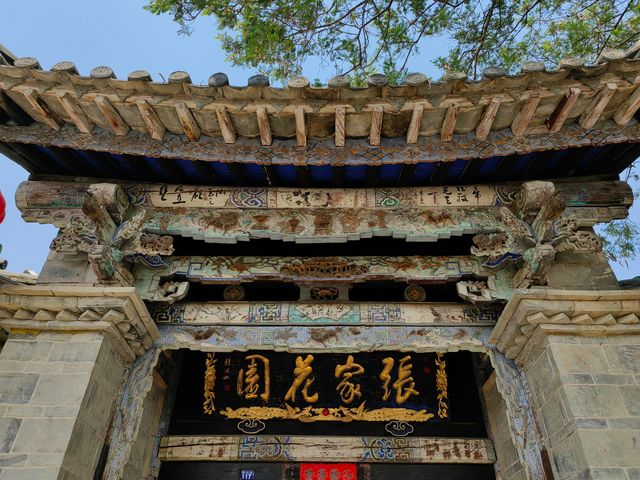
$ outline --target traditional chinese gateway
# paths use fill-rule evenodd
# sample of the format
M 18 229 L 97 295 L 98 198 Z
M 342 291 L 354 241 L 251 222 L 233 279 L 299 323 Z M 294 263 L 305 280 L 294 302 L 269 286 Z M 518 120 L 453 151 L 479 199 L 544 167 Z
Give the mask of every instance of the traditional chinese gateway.
M 639 49 L 606 52 L 590 67 L 570 58 L 551 70 L 531 61 L 515 77 L 491 67 L 478 82 L 451 74 L 440 83 L 430 83 L 423 74 L 410 74 L 402 86 L 389 86 L 382 75 L 373 75 L 366 88 L 351 88 L 342 76 L 317 89 L 298 76 L 284 88 L 273 88 L 264 76 L 251 77 L 246 87 L 230 86 L 224 74 L 214 74 L 206 85 L 194 85 L 186 72 L 174 72 L 167 83 L 156 83 L 142 70 L 118 80 L 109 67 L 98 67 L 83 77 L 69 61 L 44 70 L 37 60 L 3 54 L 0 69 L 0 150 L 32 174 L 16 191 L 16 203 L 26 221 L 55 225 L 59 230 L 37 281 L 7 277 L 0 287 L 0 324 L 8 335 L 0 356 L 0 479 L 241 479 L 245 480 L 538 479 L 636 478 L 640 471 L 640 291 L 620 288 L 605 258 L 593 225 L 626 217 L 633 198 L 629 187 L 617 177 L 640 153 L 640 71 Z

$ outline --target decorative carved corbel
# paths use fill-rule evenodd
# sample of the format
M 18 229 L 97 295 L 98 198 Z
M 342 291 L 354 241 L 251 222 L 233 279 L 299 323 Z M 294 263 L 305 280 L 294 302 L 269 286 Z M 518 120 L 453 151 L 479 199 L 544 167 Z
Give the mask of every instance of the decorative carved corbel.
M 514 287 L 519 288 L 526 288 L 532 285 L 545 285 L 547 274 L 555 258 L 554 240 L 557 236 L 555 225 L 565 208 L 565 203 L 552 182 L 535 181 L 524 183 L 516 196 L 516 200 L 513 205 L 515 212 L 506 207 L 500 208 L 501 224 L 498 226 L 500 233 L 476 235 L 473 240 L 476 246 L 471 249 L 471 254 L 485 258 L 484 266 L 494 268 L 502 266 L 508 262 L 516 262 L 520 264 L 520 269 L 514 277 Z
M 150 299 L 151 301 L 170 305 L 185 298 L 188 292 L 189 286 L 189 282 L 176 282 L 170 281 L 163 284 L 154 292 L 154 296 Z
M 594 253 L 602 251 L 602 242 L 592 229 L 579 229 L 576 220 L 569 217 L 570 218 L 562 218 L 556 221 L 554 225 L 555 233 L 553 244 L 556 252 L 572 251 L 583 253 Z
M 504 300 L 494 296 L 497 291 L 495 277 L 490 275 L 486 280 L 470 280 L 460 281 L 456 283 L 456 287 L 459 297 L 475 305 L 487 305 L 498 302 L 503 302 Z
M 173 253 L 172 237 L 145 233 L 143 227 L 147 217 L 146 209 L 137 208 L 130 217 L 126 219 L 129 206 L 127 195 L 118 185 L 106 184 L 95 184 L 90 186 L 85 194 L 82 208 L 83 216 L 76 216 L 71 219 L 68 225 L 61 229 L 51 245 L 51 250 L 67 253 L 87 253 L 89 261 L 100 283 L 127 285 L 133 283 L 133 277 L 125 264 L 130 258 L 147 257 L 156 257 L 160 255 L 169 255 Z

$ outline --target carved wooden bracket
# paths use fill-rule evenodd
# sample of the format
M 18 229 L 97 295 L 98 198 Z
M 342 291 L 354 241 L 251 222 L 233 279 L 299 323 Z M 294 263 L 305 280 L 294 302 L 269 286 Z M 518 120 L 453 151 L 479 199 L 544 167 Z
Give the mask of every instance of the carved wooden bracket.
M 489 341 L 496 345 L 506 356 L 522 366 L 541 348 L 544 337 L 549 334 L 564 335 L 623 335 L 640 333 L 640 291 L 627 290 L 595 291 L 575 291 L 537 289 L 522 291 L 513 296 L 503 311 Z
M 496 280 L 494 276 L 490 276 L 485 280 L 470 280 L 460 281 L 456 283 L 456 287 L 459 297 L 475 305 L 488 305 L 493 303 L 504 302 L 505 300 L 499 296 L 496 285 Z
M 475 235 L 474 240 L 475 246 L 471 250 L 472 254 L 486 259 L 483 265 L 492 268 L 500 267 L 506 263 L 517 262 L 520 268 L 514 277 L 513 284 L 515 288 L 527 288 L 532 285 L 545 285 L 547 274 L 555 259 L 556 253 L 568 250 L 586 252 L 599 252 L 602 245 L 592 230 L 579 229 L 578 224 L 569 211 L 565 216 L 566 201 L 552 182 L 540 181 L 523 183 L 511 208 L 505 207 L 500 208 L 501 222 L 498 233 Z
M 138 255 L 148 256 L 169 255 L 173 253 L 173 238 L 167 235 L 161 236 L 144 232 L 143 228 L 147 215 L 145 208 L 129 208 L 129 202 L 125 192 L 120 186 L 113 184 L 92 184 L 83 195 L 82 210 L 83 215 L 77 215 L 71 218 L 66 226 L 62 228 L 51 244 L 51 250 L 68 253 L 86 253 L 100 284 L 132 285 L 133 277 L 124 262 L 129 259 Z
M 107 287 L 93 288 L 84 286 L 75 288 L 64 286 L 3 286 L 0 290 L 0 325 L 10 333 L 14 329 L 19 330 L 76 332 L 83 331 L 103 331 L 112 338 L 118 351 L 129 361 L 142 354 L 153 345 L 154 341 L 159 337 L 159 333 L 143 302 L 132 287 Z

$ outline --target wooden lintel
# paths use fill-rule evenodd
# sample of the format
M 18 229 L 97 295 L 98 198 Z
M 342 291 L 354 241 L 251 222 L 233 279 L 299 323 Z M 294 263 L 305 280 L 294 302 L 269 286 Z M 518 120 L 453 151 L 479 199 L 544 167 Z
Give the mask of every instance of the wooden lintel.
M 540 100 L 540 92 L 536 91 L 532 91 L 523 103 L 519 111 L 516 115 L 512 123 L 511 128 L 512 134 L 515 136 L 521 136 L 525 133 L 532 118 L 536 110 Z
M 411 118 L 407 133 L 407 137 L 406 140 L 407 144 L 416 144 L 419 136 L 420 128 L 424 111 L 424 104 L 419 103 L 414 106 Z
M 569 91 L 561 100 L 546 122 L 548 129 L 553 132 L 557 132 L 561 129 L 577 101 L 581 93 L 581 89 L 577 87 L 572 87 Z
M 265 107 L 257 107 L 256 110 L 256 114 L 260 137 L 261 143 L 264 146 L 270 146 L 272 143 L 272 137 L 271 130 L 267 113 Z
M 183 130 L 189 141 L 193 142 L 197 142 L 199 140 L 201 133 L 200 129 L 195 119 L 186 104 L 182 102 L 175 103 L 175 110 Z
M 96 104 L 114 133 L 118 136 L 126 136 L 130 129 L 129 125 L 125 122 L 111 103 L 108 98 L 102 95 L 98 95 L 95 99 Z
M 216 114 L 219 125 L 221 129 L 222 134 L 225 144 L 234 144 L 236 141 L 236 134 L 235 129 L 232 123 L 227 110 L 224 106 L 216 109 Z
M 346 109 L 343 105 L 335 108 L 335 146 L 340 147 L 344 147 L 345 145 L 346 113 Z
M 579 124 L 583 129 L 591 129 L 599 120 L 601 115 L 607 106 L 609 102 L 618 88 L 617 83 L 609 82 L 601 89 L 580 117 Z
M 622 126 L 626 125 L 640 108 L 640 85 L 634 91 L 621 105 L 616 112 L 614 116 L 614 120 L 618 125 Z
M 372 115 L 370 128 L 369 141 L 370 145 L 374 146 L 378 146 L 380 145 L 382 125 L 384 111 L 382 105 L 375 105 L 372 110 Z
M 17 89 L 16 90 L 24 96 L 41 121 L 54 130 L 59 130 L 64 122 L 59 117 L 56 113 L 52 111 L 49 107 L 40 97 L 35 89 L 28 87 Z
M 281 451 L 286 449 L 287 455 L 286 460 L 292 462 L 325 462 L 329 459 L 333 462 L 361 462 L 368 457 L 366 453 L 382 444 L 391 451 L 387 455 L 397 463 L 446 463 L 491 464 L 495 462 L 495 455 L 492 443 L 489 439 L 477 438 L 407 437 L 403 438 L 387 437 L 357 437 L 341 436 L 329 437 L 301 436 L 275 437 L 267 435 L 252 436 L 252 444 L 258 455 L 251 459 L 255 461 L 283 461 Z M 161 441 L 159 455 L 160 461 L 243 461 L 242 448 L 243 436 L 212 436 L 164 436 Z M 276 444 L 279 448 L 271 448 Z
M 487 138 L 499 109 L 502 99 L 497 96 L 492 98 L 490 102 L 486 106 L 483 113 L 482 117 L 475 131 L 476 137 L 480 140 L 484 140 Z
M 307 144 L 307 136 L 306 129 L 304 108 L 301 106 L 295 107 L 295 119 L 296 135 L 297 145 L 304 148 Z
M 166 129 L 164 125 L 159 119 L 152 106 L 145 99 L 139 99 L 136 103 L 137 105 L 146 127 L 152 137 L 157 140 L 162 140 L 166 132 Z
M 78 130 L 83 133 L 89 133 L 93 130 L 94 124 L 87 116 L 74 98 L 68 92 L 58 92 L 56 95 L 66 113 L 72 120 Z
M 444 142 L 449 142 L 452 140 L 454 131 L 456 125 L 457 119 L 459 112 L 460 106 L 456 104 L 453 104 L 448 107 L 443 123 L 441 131 L 441 140 Z

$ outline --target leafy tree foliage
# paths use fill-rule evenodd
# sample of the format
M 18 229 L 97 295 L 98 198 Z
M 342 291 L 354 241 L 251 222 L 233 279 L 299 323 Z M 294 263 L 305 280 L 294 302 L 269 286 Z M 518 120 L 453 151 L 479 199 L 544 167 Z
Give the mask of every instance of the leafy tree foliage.
M 171 14 L 183 33 L 188 33 L 199 16 L 212 16 L 217 20 L 218 38 L 231 64 L 255 68 L 280 81 L 300 73 L 306 60 L 314 56 L 338 74 L 350 75 L 354 85 L 361 84 L 370 73 L 383 71 L 393 84 L 403 79 L 409 58 L 435 42 L 444 42 L 450 47 L 447 55 L 436 59 L 434 63 L 444 71 L 464 72 L 471 78 L 478 78 L 485 66 L 500 65 L 510 73 L 516 73 L 523 61 L 536 60 L 553 67 L 564 57 L 580 57 L 591 63 L 607 48 L 640 48 L 640 0 L 624 1 L 612 0 L 334 0 L 148 0 L 147 9 L 155 14 Z M 630 220 L 612 222 L 602 230 L 606 254 L 619 261 L 635 257 L 639 250 L 640 228 Z M 317 78 L 313 85 L 321 85 Z
M 146 8 L 156 14 L 170 13 L 186 34 L 199 16 L 214 16 L 217 21 L 219 40 L 232 64 L 253 67 L 278 79 L 284 79 L 300 73 L 302 65 L 310 57 L 315 57 L 336 68 L 336 73 L 350 74 L 359 79 L 374 71 L 382 71 L 396 79 L 402 75 L 409 59 L 421 48 L 427 48 L 429 39 L 449 43 L 449 54 L 435 61 L 442 69 L 464 72 L 476 78 L 486 65 L 500 65 L 513 72 L 523 60 L 537 60 L 552 64 L 567 56 L 578 56 L 594 61 L 605 48 L 625 48 L 640 40 L 640 1 L 598 0 L 477 0 L 154 0 L 150 0 Z

